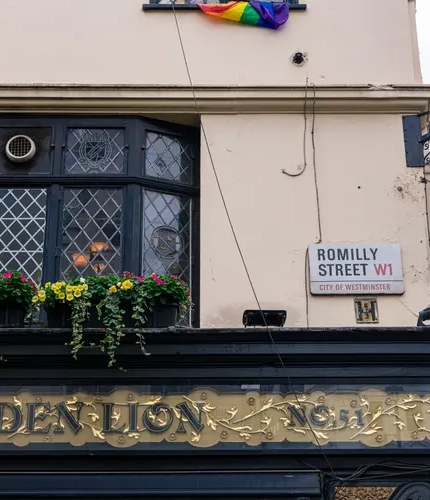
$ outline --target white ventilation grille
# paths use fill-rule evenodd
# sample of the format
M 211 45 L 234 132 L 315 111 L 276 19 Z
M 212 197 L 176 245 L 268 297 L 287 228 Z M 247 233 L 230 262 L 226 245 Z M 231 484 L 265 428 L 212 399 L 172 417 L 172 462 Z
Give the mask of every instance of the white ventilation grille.
M 36 153 L 36 146 L 34 141 L 29 136 L 23 135 L 17 135 L 8 140 L 6 147 L 6 154 L 9 160 L 15 163 L 22 163 L 30 161 Z

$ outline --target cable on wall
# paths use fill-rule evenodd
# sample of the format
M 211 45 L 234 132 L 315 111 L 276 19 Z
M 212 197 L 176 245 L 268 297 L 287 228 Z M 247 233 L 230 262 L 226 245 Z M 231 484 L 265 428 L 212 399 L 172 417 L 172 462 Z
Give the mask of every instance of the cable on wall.
M 318 237 L 316 243 L 321 243 L 323 238 L 322 231 L 322 225 L 319 190 L 317 171 L 316 155 L 315 132 L 316 110 L 316 91 L 315 84 L 312 82 L 313 90 L 312 119 L 311 132 L 313 174 L 315 194 L 318 229 Z M 305 254 L 304 272 L 305 302 L 305 312 L 307 329 L 310 327 L 310 292 L 309 285 L 310 281 L 309 276 L 309 247 L 307 247 Z
M 296 173 L 295 174 L 288 172 L 285 168 L 281 170 L 282 173 L 290 177 L 297 177 L 304 173 L 307 167 L 307 109 L 308 91 L 308 87 L 309 79 L 307 76 L 305 84 L 304 100 L 303 117 L 304 126 L 303 137 L 303 168 Z
M 174 1 L 171 1 L 172 10 L 174 15 L 175 22 L 179 41 L 187 74 L 197 113 L 199 117 L 201 129 L 216 182 L 233 237 L 245 271 L 248 281 L 260 313 L 264 321 L 266 330 L 270 339 L 273 348 L 278 358 L 282 368 L 285 370 L 285 365 L 268 326 L 253 282 L 243 253 L 231 218 L 218 175 L 202 118 L 199 107 L 195 90 L 192 79 L 180 29 L 176 11 Z M 302 411 L 306 422 L 325 461 L 333 476 L 337 477 L 323 449 L 315 432 L 306 415 L 305 411 Z M 304 410 L 298 397 L 294 390 L 290 377 L 287 374 L 287 378 L 290 389 L 296 400 L 299 407 Z M 314 108 L 315 106 L 315 87 L 314 85 Z

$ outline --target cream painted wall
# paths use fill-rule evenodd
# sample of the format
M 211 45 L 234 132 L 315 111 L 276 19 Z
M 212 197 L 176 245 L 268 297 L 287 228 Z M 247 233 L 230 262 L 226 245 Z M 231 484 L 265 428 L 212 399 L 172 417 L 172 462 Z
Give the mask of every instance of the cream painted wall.
M 317 213 L 310 132 L 308 127 L 307 146 L 308 167 L 303 174 L 294 178 L 286 176 L 280 170 L 294 171 L 299 164 L 303 164 L 303 117 L 299 115 L 259 115 L 213 116 L 206 115 L 204 123 L 215 164 L 237 234 L 263 308 L 284 308 L 289 311 L 287 326 L 306 326 L 305 257 L 308 245 L 318 241 Z M 315 123 L 316 169 L 319 189 L 323 242 L 398 242 L 402 246 L 406 293 L 402 296 L 378 297 L 380 325 L 416 325 L 416 314 L 430 303 L 429 251 L 421 169 L 407 169 L 405 165 L 401 116 L 384 115 L 317 115 Z M 207 152 L 203 145 L 202 180 L 202 201 L 201 310 L 202 326 L 240 326 L 242 311 L 256 305 L 225 216 Z M 309 301 L 309 325 L 314 326 L 346 326 L 355 324 L 353 297 L 311 297 Z
M 307 12 L 292 12 L 288 24 L 278 32 L 214 20 L 198 12 L 177 13 L 194 83 L 214 85 L 270 85 L 303 84 L 307 76 L 314 84 L 407 84 L 420 82 L 414 24 L 410 19 L 411 11 L 407 0 L 307 0 Z M 168 12 L 145 12 L 141 10 L 142 0 L 2 0 L 0 7 L 0 68 L 0 83 L 60 83 L 141 84 L 188 84 L 173 15 Z M 296 51 L 308 52 L 309 63 L 301 68 L 295 68 L 288 59 Z

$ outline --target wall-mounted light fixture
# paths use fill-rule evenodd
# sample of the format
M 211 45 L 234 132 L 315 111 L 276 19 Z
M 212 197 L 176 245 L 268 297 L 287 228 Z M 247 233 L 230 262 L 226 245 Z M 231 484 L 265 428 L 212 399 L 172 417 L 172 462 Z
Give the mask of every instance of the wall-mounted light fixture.
M 425 323 L 425 321 L 429 321 L 430 319 L 430 307 L 428 307 L 420 312 L 418 318 L 417 322 L 417 326 L 423 326 L 430 327 L 430 325 Z
M 243 314 L 243 327 L 254 327 L 258 326 L 267 327 L 283 327 L 286 321 L 287 315 L 287 310 L 245 310 Z

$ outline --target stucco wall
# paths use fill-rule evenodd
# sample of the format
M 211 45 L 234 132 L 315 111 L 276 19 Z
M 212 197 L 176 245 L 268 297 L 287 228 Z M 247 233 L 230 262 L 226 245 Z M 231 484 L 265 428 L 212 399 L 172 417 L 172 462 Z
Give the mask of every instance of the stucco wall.
M 417 65 L 417 47 L 414 41 L 413 5 L 408 7 L 408 0 L 306 0 L 307 12 L 292 12 L 287 25 L 279 32 L 244 26 L 212 19 L 198 12 L 177 13 L 193 79 L 196 84 L 280 85 L 289 84 L 303 84 L 307 76 L 314 84 L 407 84 L 421 81 Z M 141 12 L 142 0 L 2 0 L 0 7 L 0 67 L 0 83 L 23 83 L 188 84 L 173 14 L 168 12 Z M 303 68 L 296 68 L 288 60 L 294 51 L 307 51 L 310 60 Z
M 292 178 L 282 173 L 282 169 L 293 172 L 299 164 L 303 164 L 303 115 L 279 115 L 204 116 L 204 122 L 216 168 L 239 240 L 262 307 L 288 309 L 288 326 L 306 326 L 305 257 L 307 245 L 319 241 L 312 146 L 309 120 L 307 140 L 307 168 L 302 175 Z M 315 121 L 315 155 L 319 195 L 323 242 L 401 243 L 406 291 L 403 296 L 378 297 L 380 325 L 416 325 L 416 314 L 430 303 L 430 276 L 428 258 L 427 231 L 421 169 L 407 169 L 405 164 L 401 117 L 397 115 L 333 115 L 319 114 Z M 206 148 L 202 145 L 202 191 L 201 312 L 202 326 L 240 326 L 243 309 L 257 308 L 226 218 Z M 342 326 L 355 324 L 353 297 L 311 297 L 309 301 L 309 325 L 314 326 Z

